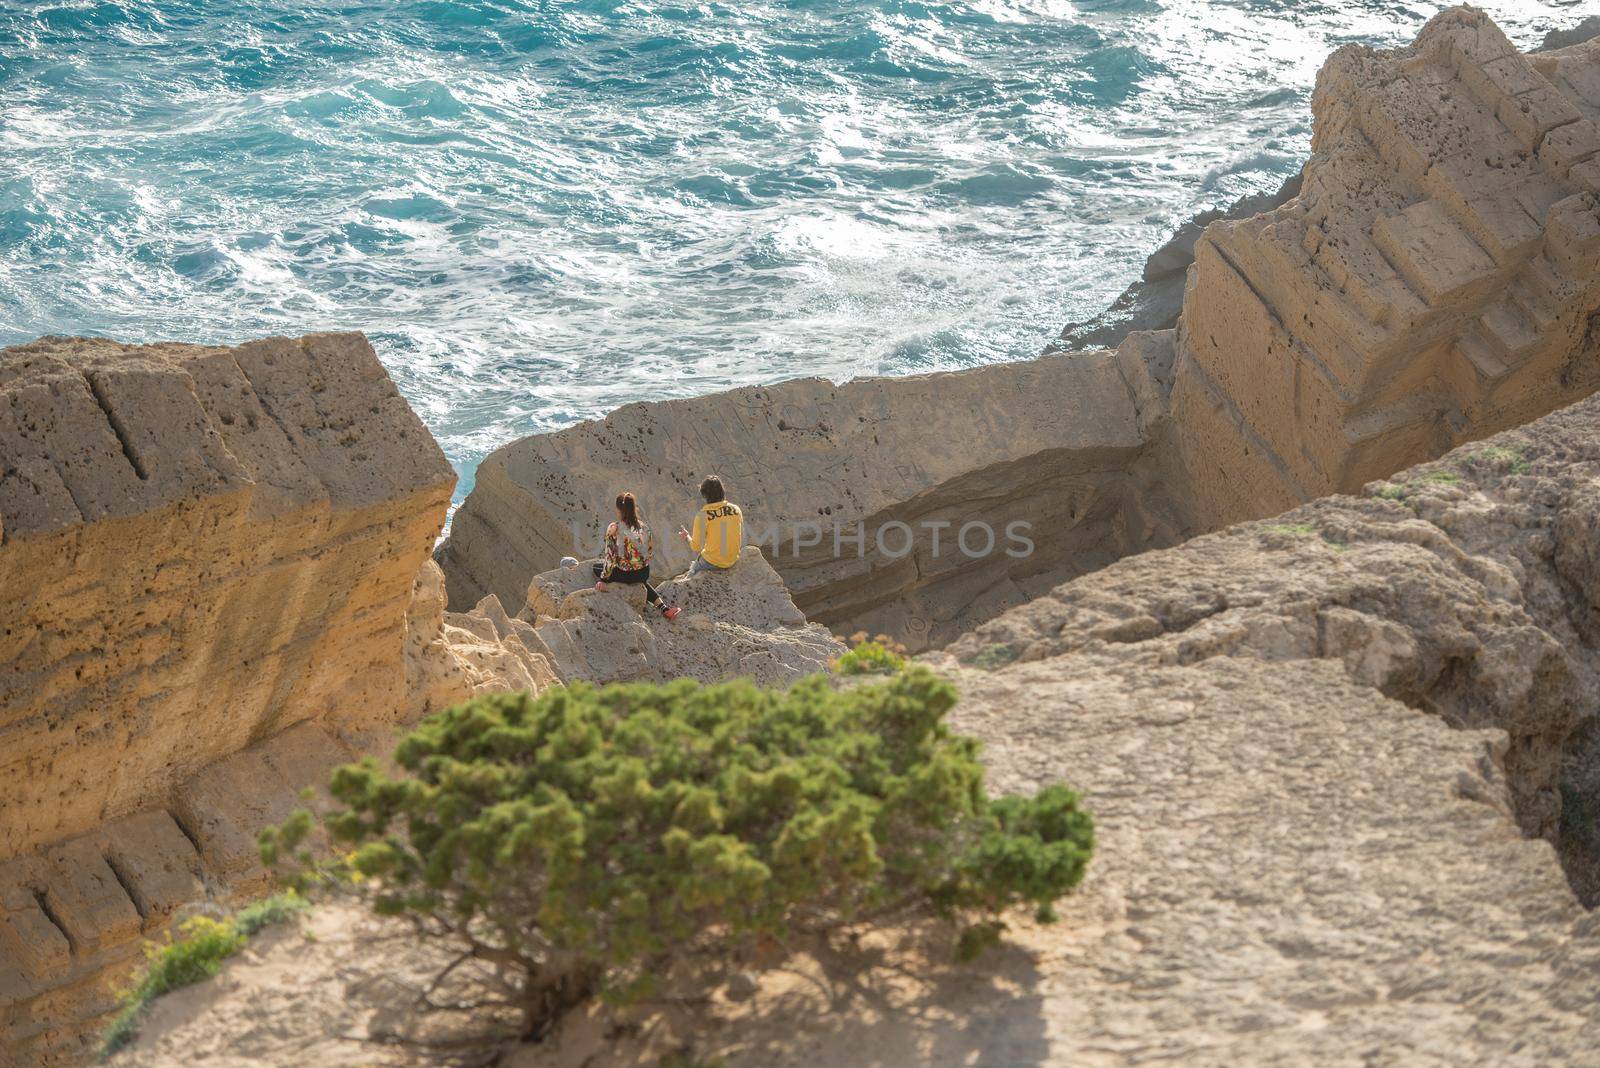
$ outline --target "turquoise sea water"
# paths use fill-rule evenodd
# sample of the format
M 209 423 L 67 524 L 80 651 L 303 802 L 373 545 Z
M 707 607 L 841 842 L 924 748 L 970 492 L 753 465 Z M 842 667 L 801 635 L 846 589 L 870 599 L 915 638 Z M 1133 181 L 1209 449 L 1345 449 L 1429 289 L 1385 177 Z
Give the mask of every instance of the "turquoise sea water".
M 1035 355 L 1067 319 L 1095 313 L 1138 273 L 1145 255 L 1189 214 L 1279 185 L 1309 150 L 1309 88 L 1326 53 L 1341 43 L 1406 41 L 1437 7 L 1393 0 L 961 0 L 759 0 L 749 3 L 494 0 L 364 3 L 347 0 L 0 0 L 0 346 L 50 332 L 220 342 L 319 329 L 363 329 L 465 478 L 485 452 L 517 435 L 561 426 L 619 405 L 807 374 L 911 373 Z M 1481 3 L 1524 48 L 1583 14 L 1579 3 L 1491 0 Z

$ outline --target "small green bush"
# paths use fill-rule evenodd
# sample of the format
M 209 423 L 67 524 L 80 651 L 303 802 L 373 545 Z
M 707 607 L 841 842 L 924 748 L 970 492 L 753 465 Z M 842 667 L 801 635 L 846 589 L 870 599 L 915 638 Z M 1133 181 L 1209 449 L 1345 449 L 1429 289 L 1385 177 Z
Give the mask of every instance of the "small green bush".
M 1530 466 L 1519 448 L 1502 446 L 1490 446 L 1468 455 L 1465 461 L 1472 466 L 1503 463 L 1507 465 L 1510 473 L 1519 475 L 1528 473 Z
M 277 894 L 245 907 L 233 917 L 232 924 L 243 937 L 248 939 L 268 927 L 287 922 L 310 907 L 308 901 L 298 894 L 290 892 Z
M 218 920 L 203 916 L 190 917 L 179 926 L 179 938 L 168 936 L 164 942 L 145 945 L 146 964 L 133 986 L 121 995 L 122 1008 L 103 1039 L 101 1055 L 108 1058 L 129 1043 L 137 1034 L 140 1020 L 151 1001 L 175 989 L 191 985 L 216 975 L 225 959 L 238 952 L 254 934 L 269 925 L 282 922 L 309 907 L 305 899 L 293 894 L 280 894 L 248 907 L 230 919 Z
M 1024 903 L 1047 921 L 1057 900 L 1080 882 L 1093 849 L 1093 823 L 1071 790 L 1056 785 L 1031 798 L 988 799 L 974 740 L 953 734 L 943 721 L 956 699 L 951 685 L 914 666 L 882 682 L 838 691 L 818 676 L 776 692 L 745 683 L 587 686 L 479 697 L 428 719 L 400 743 L 394 759 L 405 775 L 390 775 L 371 760 L 336 771 L 331 791 L 345 807 L 325 820 L 333 838 L 351 844 L 352 888 L 382 914 L 408 916 L 425 932 L 495 965 L 518 985 L 522 1035 L 537 1037 L 566 1009 L 596 994 L 624 1000 L 645 994 L 671 963 L 688 955 L 730 956 L 760 940 L 921 913 L 974 922 L 962 947 L 993 939 L 1001 912 Z M 310 826 L 303 817 L 282 828 L 263 852 L 297 878 L 309 874 L 292 861 Z
M 906 661 L 876 641 L 866 641 L 856 645 L 833 662 L 833 670 L 838 674 L 846 676 L 878 674 L 891 674 L 904 668 Z

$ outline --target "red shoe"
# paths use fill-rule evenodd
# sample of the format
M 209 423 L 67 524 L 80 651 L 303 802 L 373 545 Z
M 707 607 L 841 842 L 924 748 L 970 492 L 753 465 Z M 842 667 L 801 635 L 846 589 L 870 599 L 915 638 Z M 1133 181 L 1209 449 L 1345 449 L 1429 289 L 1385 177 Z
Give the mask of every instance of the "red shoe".
M 674 606 L 666 609 L 663 613 L 664 618 L 670 621 L 676 619 L 681 612 L 681 607 Z

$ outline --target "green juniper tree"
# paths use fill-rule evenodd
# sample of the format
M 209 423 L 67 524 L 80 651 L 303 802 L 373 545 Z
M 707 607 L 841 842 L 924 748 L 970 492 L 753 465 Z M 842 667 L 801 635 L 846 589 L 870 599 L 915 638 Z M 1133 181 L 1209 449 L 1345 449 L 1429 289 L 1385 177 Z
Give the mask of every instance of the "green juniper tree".
M 1092 819 L 1069 789 L 1055 785 L 1030 798 L 988 799 L 976 741 L 952 733 L 943 721 L 956 699 L 952 686 L 916 666 L 877 684 L 839 691 L 818 677 L 777 692 L 742 682 L 705 686 L 685 681 L 481 696 L 424 721 L 399 744 L 394 760 L 404 774 L 388 774 L 370 760 L 337 770 L 331 790 L 343 808 L 325 819 L 333 838 L 354 848 L 345 861 L 379 913 L 410 917 L 428 935 L 454 940 L 466 958 L 490 963 L 513 980 L 524 1038 L 540 1037 L 564 1010 L 595 994 L 640 995 L 676 960 L 690 954 L 732 955 L 755 940 L 929 913 L 965 923 L 962 948 L 973 954 L 997 936 L 1003 910 L 1029 904 L 1044 921 L 1053 918 L 1053 904 L 1081 880 L 1093 849 Z M 263 835 L 264 858 L 305 878 L 312 819 L 304 814 Z

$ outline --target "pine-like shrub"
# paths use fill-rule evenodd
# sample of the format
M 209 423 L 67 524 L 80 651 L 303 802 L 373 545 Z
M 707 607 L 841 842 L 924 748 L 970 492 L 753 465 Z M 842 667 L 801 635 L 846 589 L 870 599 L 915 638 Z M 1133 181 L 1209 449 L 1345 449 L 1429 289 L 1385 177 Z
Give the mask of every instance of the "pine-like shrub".
M 425 934 L 456 940 L 464 953 L 495 965 L 517 982 L 523 1036 L 538 1037 L 565 1009 L 594 994 L 639 995 L 683 954 L 732 954 L 754 940 L 930 912 L 966 924 L 961 946 L 974 952 L 995 937 L 1003 910 L 1027 904 L 1048 921 L 1054 903 L 1081 881 L 1093 847 L 1092 820 L 1069 789 L 1052 786 L 1033 798 L 988 799 L 976 741 L 953 734 L 943 721 L 956 699 L 952 687 L 923 668 L 913 668 L 881 683 L 841 691 L 816 677 L 779 692 L 744 683 L 587 686 L 479 697 L 427 719 L 397 746 L 395 775 L 369 761 L 337 770 L 331 790 L 344 807 L 325 820 L 335 840 L 350 844 L 351 885 L 382 914 L 410 917 Z M 263 837 L 264 858 L 292 870 L 312 821 L 302 815 Z

